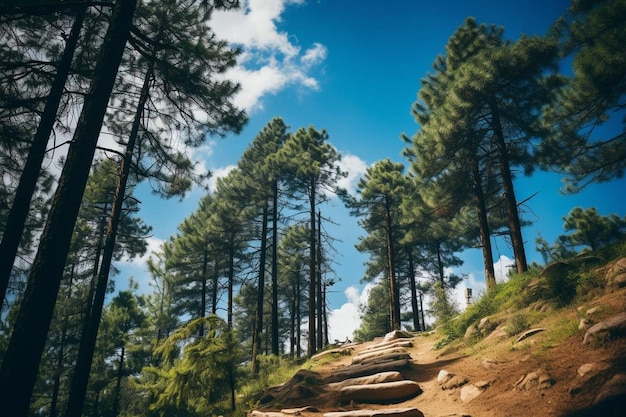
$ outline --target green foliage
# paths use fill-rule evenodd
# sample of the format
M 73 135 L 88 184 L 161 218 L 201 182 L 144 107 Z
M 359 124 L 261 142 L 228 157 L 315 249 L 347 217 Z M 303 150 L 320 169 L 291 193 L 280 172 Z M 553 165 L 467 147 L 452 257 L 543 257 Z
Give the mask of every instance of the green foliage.
M 228 406 L 228 393 L 235 388 L 235 369 L 240 360 L 238 345 L 231 330 L 227 328 L 226 323 L 216 316 L 194 320 L 178 329 L 155 350 L 155 354 L 161 359 L 161 366 L 144 368 L 145 380 L 145 387 L 154 400 L 150 405 L 150 409 L 160 415 L 169 415 L 173 412 L 179 415 L 199 416 L 222 413 Z M 206 330 L 205 336 L 200 338 L 195 336 L 202 325 Z M 182 345 L 182 356 L 178 355 Z

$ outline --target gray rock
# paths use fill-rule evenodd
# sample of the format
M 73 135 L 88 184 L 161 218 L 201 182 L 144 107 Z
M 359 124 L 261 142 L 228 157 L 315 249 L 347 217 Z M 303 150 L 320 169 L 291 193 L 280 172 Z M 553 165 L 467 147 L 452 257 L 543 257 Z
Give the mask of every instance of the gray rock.
M 440 386 L 441 385 L 449 380 L 450 380 L 453 376 L 454 375 L 445 370 L 440 370 L 440 371 L 437 378 L 437 382 Z
M 584 344 L 589 342 L 593 337 L 602 337 L 602 335 L 607 335 L 612 338 L 622 336 L 626 334 L 626 311 L 613 316 L 601 322 L 596 324 L 588 329 L 584 337 L 583 342 Z
M 466 377 L 459 375 L 454 375 L 449 379 L 445 382 L 446 383 L 441 384 L 442 389 L 446 390 L 453 389 L 460 387 L 464 385 L 469 381 Z
M 422 392 L 421 388 L 417 382 L 409 380 L 398 381 L 372 384 L 348 386 L 342 388 L 340 392 L 340 401 L 345 402 L 352 401 L 370 403 L 385 403 L 402 400 L 415 396 Z
M 541 368 L 524 376 L 522 376 L 514 385 L 515 390 L 544 390 L 550 388 L 554 382 L 549 374 L 543 369 Z
M 424 414 L 416 408 L 412 407 L 407 408 L 393 408 L 374 410 L 362 409 L 358 410 L 324 413 L 322 417 L 424 417 Z
M 461 401 L 465 403 L 470 401 L 477 397 L 485 391 L 490 384 L 487 382 L 480 382 L 482 383 L 472 384 L 470 383 L 465 385 L 461 388 L 460 395 Z
M 388 382 L 399 381 L 404 379 L 400 373 L 401 372 L 393 371 L 383 372 L 371 375 L 347 379 L 339 382 L 333 383 L 328 384 L 328 388 L 332 390 L 339 390 L 345 386 L 354 385 L 361 385 Z

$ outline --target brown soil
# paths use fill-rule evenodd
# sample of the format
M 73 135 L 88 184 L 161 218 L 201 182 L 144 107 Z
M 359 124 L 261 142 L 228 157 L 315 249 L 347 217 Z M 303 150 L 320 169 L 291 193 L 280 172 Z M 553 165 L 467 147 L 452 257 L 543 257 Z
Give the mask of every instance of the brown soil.
M 408 350 L 412 358 L 412 366 L 402 371 L 404 377 L 418 382 L 424 392 L 411 399 L 391 405 L 340 404 L 337 393 L 312 392 L 310 397 L 291 401 L 282 399 L 280 404 L 265 404 L 263 411 L 306 406 L 314 406 L 319 412 L 302 412 L 307 417 L 320 417 L 323 412 L 352 410 L 364 408 L 373 409 L 405 407 L 416 407 L 427 417 L 460 416 L 485 417 L 545 416 L 568 417 L 626 415 L 625 395 L 601 410 L 590 407 L 602 385 L 616 373 L 626 373 L 626 338 L 608 340 L 582 345 L 584 331 L 566 331 L 565 327 L 577 326 L 582 313 L 573 308 L 550 312 L 548 317 L 532 326 L 547 329 L 516 343 L 516 337 L 487 338 L 475 343 L 459 343 L 438 350 L 434 349 L 440 338 L 436 333 L 418 335 L 412 338 L 414 346 Z M 488 382 L 488 387 L 481 395 L 466 403 L 460 400 L 460 388 L 444 390 L 437 384 L 437 376 L 442 369 L 454 374 L 465 376 L 472 383 Z M 626 311 L 626 288 L 581 305 L 581 312 L 600 305 L 599 318 Z M 378 341 L 352 345 L 351 355 L 336 356 L 331 361 L 321 360 L 312 370 L 325 377 L 350 365 L 352 356 Z M 551 378 L 552 386 L 546 389 L 521 391 L 514 388 L 517 380 L 540 368 L 545 369 Z M 603 362 L 610 363 L 609 370 L 582 384 L 583 379 L 576 374 L 582 364 Z

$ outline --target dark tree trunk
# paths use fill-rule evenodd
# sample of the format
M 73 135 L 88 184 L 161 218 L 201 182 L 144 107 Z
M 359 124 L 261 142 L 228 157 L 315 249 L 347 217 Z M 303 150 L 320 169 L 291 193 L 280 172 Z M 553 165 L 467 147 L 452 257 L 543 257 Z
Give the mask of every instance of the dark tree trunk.
M 234 248 L 231 246 L 229 254 L 228 279 L 228 298 L 227 305 L 227 320 L 228 328 L 231 329 L 233 322 L 233 309 L 234 275 Z
M 310 221 L 309 240 L 309 295 L 308 306 L 309 310 L 308 315 L 308 355 L 311 356 L 315 354 L 317 350 L 316 341 L 316 306 L 316 230 L 316 191 L 317 187 L 315 179 L 312 179 L 309 188 Z
M 501 124 L 499 109 L 497 103 L 493 102 L 490 105 L 492 116 L 493 127 L 495 134 L 499 158 L 501 175 L 503 183 L 504 194 L 511 239 L 517 271 L 519 273 L 526 272 L 528 269 L 518 210 L 511 173 L 508 154 Z
M 59 61 L 47 100 L 24 167 L 17 187 L 12 205 L 6 220 L 5 227 L 0 245 L 0 306 L 2 305 L 9 283 L 13 265 L 16 257 L 28 214 L 32 197 L 35 192 L 48 141 L 54 125 L 60 101 L 62 97 L 76 47 L 86 12 L 86 7 L 82 7 L 77 10 L 75 19 L 63 53 Z
M 321 349 L 324 347 L 324 333 L 325 329 L 324 318 L 325 301 L 322 289 L 322 273 L 321 269 L 322 265 L 321 246 L 321 213 L 319 210 L 317 214 L 316 239 L 316 297 L 317 301 L 316 306 L 316 313 L 318 322 L 317 329 L 317 347 Z
M 488 224 L 485 200 L 481 183 L 478 165 L 478 161 L 474 159 L 472 162 L 472 176 L 474 197 L 479 221 L 479 228 L 485 272 L 485 276 L 486 286 L 488 291 L 494 288 L 496 283 L 493 262 L 493 255 L 490 238 L 489 224 Z
M 116 378 L 116 383 L 114 397 L 114 403 L 112 415 L 113 417 L 117 417 L 119 410 L 120 401 L 121 393 L 121 384 L 123 376 L 124 369 L 125 351 L 125 346 L 122 346 L 120 356 L 120 361 Z
M 278 182 L 274 181 L 272 185 L 273 190 L 272 201 L 273 214 L 272 221 L 272 227 L 273 231 L 272 236 L 272 299 L 271 323 L 272 353 L 275 355 L 279 355 L 279 332 L 278 309 L 278 271 L 277 267 L 278 247 Z
M 420 331 L 419 309 L 418 305 L 417 292 L 417 287 L 416 282 L 414 261 L 412 251 L 411 249 L 407 249 L 407 255 L 409 270 L 409 279 L 411 295 L 411 303 L 413 315 L 413 323 L 415 331 Z
M 389 198 L 385 196 L 385 218 L 386 240 L 389 283 L 389 290 L 391 318 L 391 326 L 392 330 L 399 330 L 401 325 L 400 314 L 399 289 L 398 287 L 395 268 L 395 253 L 393 237 L 393 230 Z
M 268 210 L 268 202 L 266 201 L 263 206 L 262 225 L 261 247 L 260 250 L 259 271 L 257 295 L 257 305 L 253 335 L 253 349 L 252 354 L 253 374 L 257 375 L 259 371 L 258 355 L 260 354 L 261 348 L 261 336 L 263 332 L 264 297 L 265 277 L 265 269 L 267 245 L 267 232 Z
M 98 62 L 90 90 L 86 97 L 51 207 L 29 278 L 27 287 L 8 347 L 0 371 L 0 407 L 6 415 L 14 417 L 27 416 L 38 367 L 45 344 L 74 228 L 108 103 L 131 26 L 137 0 L 117 0 L 103 46 L 103 53 Z
M 201 275 L 202 273 L 201 284 L 201 302 L 199 314 L 199 318 L 204 318 L 206 315 L 207 283 L 208 261 L 208 252 L 206 248 L 203 254 L 203 261 Z M 203 321 L 199 328 L 198 333 L 199 337 L 204 337 L 204 323 Z
M 108 280 L 114 252 L 117 233 L 121 217 L 126 188 L 131 168 L 132 156 L 137 138 L 144 106 L 148 98 L 149 88 L 149 81 L 153 72 L 149 70 L 145 76 L 137 109 L 122 162 L 104 245 L 102 262 L 100 267 L 93 304 L 90 315 L 86 319 L 86 325 L 81 340 L 74 373 L 71 384 L 67 408 L 66 417 L 80 417 L 82 413 L 98 332 L 108 284 Z

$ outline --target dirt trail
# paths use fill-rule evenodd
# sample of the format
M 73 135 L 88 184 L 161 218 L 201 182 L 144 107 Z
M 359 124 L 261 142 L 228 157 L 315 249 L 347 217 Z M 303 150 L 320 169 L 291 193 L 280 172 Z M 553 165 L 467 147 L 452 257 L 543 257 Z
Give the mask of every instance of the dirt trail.
M 413 346 L 405 350 L 411 355 L 411 365 L 401 370 L 403 378 L 417 382 L 423 391 L 419 395 L 404 401 L 387 404 L 365 404 L 353 402 L 341 402 L 338 395 L 320 389 L 305 393 L 304 397 L 291 401 L 282 398 L 280 402 L 268 403 L 259 410 L 266 412 L 293 407 L 313 406 L 317 411 L 302 411 L 297 414 L 307 417 L 322 417 L 323 413 L 364 409 L 375 410 L 414 407 L 421 411 L 425 417 L 450 417 L 454 416 L 491 417 L 541 416 L 578 417 L 598 415 L 588 408 L 606 380 L 616 373 L 626 373 L 626 338 L 606 341 L 598 345 L 582 344 L 583 330 L 565 338 L 558 336 L 565 326 L 576 324 L 581 314 L 573 308 L 550 315 L 537 325 L 547 330 L 536 333 L 521 342 L 502 334 L 488 337 L 475 344 L 436 349 L 439 338 L 435 333 L 416 335 L 411 338 Z M 324 378 L 347 369 L 355 356 L 382 341 L 376 340 L 368 343 L 350 345 L 348 355 L 339 355 L 330 360 L 321 360 L 311 369 Z M 470 401 L 461 401 L 461 387 L 444 390 L 437 380 L 441 370 L 463 377 L 470 384 L 483 387 L 484 391 Z M 611 374 L 588 381 L 583 386 L 577 373 L 582 364 L 607 362 Z M 545 370 L 549 376 L 547 387 L 522 390 L 515 388 L 522 378 L 539 369 Z M 586 306 L 601 305 L 614 311 L 626 311 L 626 291 L 620 291 Z M 622 404 L 619 410 L 604 410 L 602 417 L 626 415 Z M 302 386 L 297 391 L 302 395 Z

